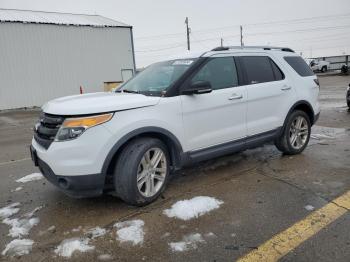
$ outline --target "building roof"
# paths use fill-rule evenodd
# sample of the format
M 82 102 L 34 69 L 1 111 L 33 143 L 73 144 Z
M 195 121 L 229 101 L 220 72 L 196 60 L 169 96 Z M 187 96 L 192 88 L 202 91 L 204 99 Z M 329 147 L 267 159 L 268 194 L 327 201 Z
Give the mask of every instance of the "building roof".
M 131 27 L 131 26 L 108 18 L 98 15 L 79 14 L 63 13 L 40 11 L 25 10 L 9 9 L 0 9 L 0 22 L 6 22 L 29 23 L 47 24 L 66 25 L 82 26 L 105 27 Z

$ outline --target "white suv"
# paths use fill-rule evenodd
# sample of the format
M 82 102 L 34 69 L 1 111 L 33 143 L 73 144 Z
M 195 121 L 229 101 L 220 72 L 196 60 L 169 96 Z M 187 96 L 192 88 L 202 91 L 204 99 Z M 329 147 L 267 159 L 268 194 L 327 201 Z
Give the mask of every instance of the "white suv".
M 32 159 L 47 179 L 67 194 L 76 197 L 87 197 L 96 196 L 108 191 L 112 191 L 127 203 L 141 206 L 154 201 L 162 192 L 172 171 L 193 163 L 259 146 L 265 143 L 274 142 L 278 149 L 286 154 L 297 154 L 303 151 L 308 144 L 311 126 L 317 121 L 320 112 L 318 100 L 319 86 L 317 79 L 303 59 L 288 48 L 262 47 L 219 47 L 196 57 L 177 59 L 153 64 L 120 87 L 116 92 L 87 94 L 65 97 L 53 100 L 44 105 L 40 120 L 36 125 L 31 148 Z

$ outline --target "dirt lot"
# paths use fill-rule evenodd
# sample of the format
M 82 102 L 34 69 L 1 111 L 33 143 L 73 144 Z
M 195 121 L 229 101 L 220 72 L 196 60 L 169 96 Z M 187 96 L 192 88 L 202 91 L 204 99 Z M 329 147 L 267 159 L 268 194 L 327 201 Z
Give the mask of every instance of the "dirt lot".
M 319 121 L 313 128 L 313 134 L 310 144 L 303 154 L 291 157 L 284 156 L 271 145 L 206 162 L 179 172 L 173 176 L 164 195 L 155 203 L 143 208 L 130 207 L 112 196 L 80 200 L 68 198 L 43 179 L 26 183 L 16 183 L 17 179 L 38 171 L 29 159 L 28 148 L 32 134 L 32 127 L 37 118 L 38 111 L 13 111 L 0 113 L 0 208 L 16 202 L 20 202 L 19 211 L 10 218 L 26 218 L 26 213 L 42 207 L 31 216 L 40 219 L 39 223 L 31 228 L 28 235 L 22 237 L 35 241 L 31 253 L 18 258 L 2 255 L 0 261 L 68 261 L 54 252 L 63 240 L 76 237 L 88 241 L 89 246 L 95 248 L 86 252 L 75 252 L 69 260 L 75 261 L 234 261 L 250 252 L 261 251 L 258 255 L 262 260 L 274 252 L 280 254 L 282 261 L 350 261 L 350 219 L 349 206 L 336 207 L 327 212 L 333 219 L 325 224 L 315 219 L 309 223 L 321 227 L 304 240 L 306 230 L 305 223 L 292 231 L 299 236 L 296 244 L 288 240 L 274 242 L 272 250 L 268 244 L 265 249 L 260 246 L 277 234 L 282 232 L 321 208 L 335 203 L 333 199 L 349 191 L 350 187 L 350 116 L 345 103 L 345 90 L 350 81 L 350 77 L 333 76 L 320 78 L 322 111 Z M 220 207 L 197 218 L 183 220 L 166 216 L 163 211 L 179 200 L 190 199 L 197 196 L 206 196 L 213 197 L 223 202 Z M 119 221 L 143 220 L 143 242 L 137 243 L 124 242 L 117 238 L 117 229 L 113 225 Z M 8 235 L 10 226 L 3 221 L 0 225 L 0 251 L 4 250 L 6 245 L 15 238 Z M 106 230 L 105 234 L 95 238 L 86 231 L 97 226 Z M 182 242 L 187 251 L 178 251 L 172 250 L 170 243 Z M 284 252 L 276 249 L 276 243 L 280 246 L 283 241 Z M 333 215 L 340 211 L 340 215 Z

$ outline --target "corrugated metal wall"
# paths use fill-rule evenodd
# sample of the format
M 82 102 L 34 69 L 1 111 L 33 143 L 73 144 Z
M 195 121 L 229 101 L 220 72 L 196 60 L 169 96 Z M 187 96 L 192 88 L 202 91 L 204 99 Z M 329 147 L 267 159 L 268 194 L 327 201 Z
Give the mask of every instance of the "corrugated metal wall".
M 103 83 L 109 81 L 122 81 L 121 69 L 134 69 L 130 28 L 117 28 L 113 27 L 103 28 L 84 26 L 71 26 L 36 24 L 8 23 L 0 23 L 0 110 L 6 109 L 37 106 L 41 106 L 47 101 L 59 97 L 79 93 L 79 85 L 83 86 L 85 92 L 103 91 Z

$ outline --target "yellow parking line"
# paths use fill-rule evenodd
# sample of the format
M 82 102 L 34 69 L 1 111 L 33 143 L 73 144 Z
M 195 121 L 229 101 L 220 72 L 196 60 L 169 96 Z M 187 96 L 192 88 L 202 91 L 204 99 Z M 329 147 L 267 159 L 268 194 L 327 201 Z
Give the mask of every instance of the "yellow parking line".
M 350 210 L 350 190 L 320 209 L 315 211 L 302 220 L 296 223 L 284 231 L 276 235 L 253 251 L 238 259 L 239 262 L 266 261 L 276 261 L 278 260 L 297 247 L 305 241 L 313 236 L 325 227 Z

